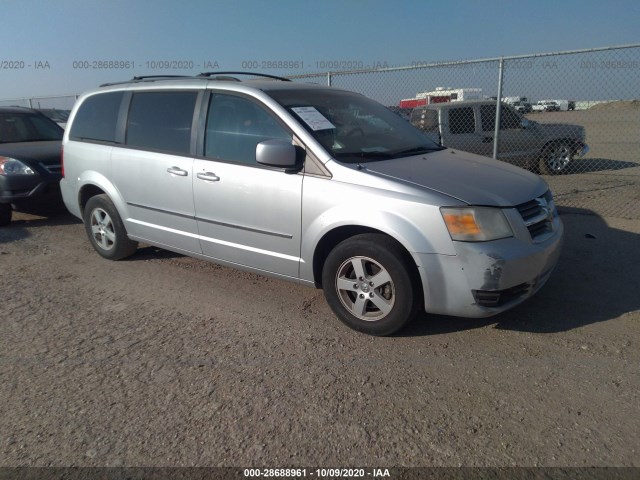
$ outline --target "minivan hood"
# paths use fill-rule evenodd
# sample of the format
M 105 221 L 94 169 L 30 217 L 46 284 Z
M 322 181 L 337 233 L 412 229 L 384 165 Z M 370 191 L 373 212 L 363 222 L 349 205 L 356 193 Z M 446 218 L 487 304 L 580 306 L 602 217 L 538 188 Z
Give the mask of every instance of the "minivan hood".
M 448 149 L 399 159 L 370 162 L 362 165 L 365 171 L 407 182 L 453 197 L 470 205 L 508 207 L 519 205 L 543 195 L 549 187 L 539 176 L 525 170 L 506 163 L 466 152 Z

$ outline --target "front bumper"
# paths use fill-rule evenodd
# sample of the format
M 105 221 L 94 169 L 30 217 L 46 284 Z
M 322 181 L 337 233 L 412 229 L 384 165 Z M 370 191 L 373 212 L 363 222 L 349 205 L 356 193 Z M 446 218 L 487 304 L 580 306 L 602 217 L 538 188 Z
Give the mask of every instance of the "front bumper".
M 60 197 L 59 181 L 60 177 L 51 175 L 47 177 L 37 174 L 32 175 L 0 176 L 0 203 L 25 204 L 32 204 L 38 202 Z
M 457 255 L 423 254 L 414 254 L 423 281 L 425 305 L 425 310 L 429 313 L 475 318 L 489 317 L 514 307 L 533 295 L 545 284 L 557 262 L 561 251 L 563 228 L 561 221 L 556 219 L 554 231 L 541 242 L 535 243 L 524 234 L 505 239 L 489 242 L 453 242 Z
M 588 145 L 583 142 L 580 142 L 576 151 L 576 155 L 579 157 L 583 157 L 588 153 L 590 149 Z

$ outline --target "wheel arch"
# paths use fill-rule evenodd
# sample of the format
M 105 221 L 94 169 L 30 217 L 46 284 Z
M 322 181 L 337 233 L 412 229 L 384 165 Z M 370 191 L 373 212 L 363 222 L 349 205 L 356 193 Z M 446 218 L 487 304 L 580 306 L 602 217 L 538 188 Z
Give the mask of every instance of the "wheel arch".
M 411 253 L 404 244 L 392 235 L 381 230 L 367 226 L 361 225 L 343 225 L 334 228 L 325 233 L 317 244 L 313 257 L 313 281 L 317 288 L 322 288 L 322 273 L 325 261 L 330 252 L 340 243 L 350 238 L 363 234 L 377 234 L 382 235 L 394 241 L 399 247 L 412 279 L 415 283 L 417 292 L 422 296 L 423 288 L 423 282 L 418 267 Z
M 579 149 L 584 143 L 579 140 L 574 138 L 568 137 L 564 137 L 562 138 L 556 138 L 549 140 L 544 144 L 540 150 L 540 158 L 543 157 L 547 149 L 553 145 L 563 143 L 565 142 L 570 144 L 573 148 L 575 150 Z
M 106 192 L 99 187 L 93 184 L 87 184 L 79 189 L 78 196 L 78 204 L 80 209 L 80 213 L 84 216 L 84 210 L 86 205 L 90 198 L 102 194 L 106 194 Z
M 126 204 L 113 184 L 103 175 L 96 172 L 85 172 L 79 179 L 79 185 L 77 199 L 81 215 L 84 215 L 84 209 L 89 199 L 95 195 L 104 194 L 108 196 L 123 219 L 127 217 L 127 209 Z

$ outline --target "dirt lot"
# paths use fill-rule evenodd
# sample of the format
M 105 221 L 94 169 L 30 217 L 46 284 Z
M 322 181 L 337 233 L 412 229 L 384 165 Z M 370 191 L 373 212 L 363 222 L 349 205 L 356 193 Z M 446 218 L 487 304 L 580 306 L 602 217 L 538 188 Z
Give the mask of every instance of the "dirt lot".
M 125 262 L 107 262 L 92 251 L 80 223 L 64 213 L 45 218 L 20 213 L 10 227 L 0 229 L 0 406 L 0 465 L 203 466 L 455 466 L 459 465 L 640 466 L 640 221 L 604 220 L 579 209 L 562 214 L 568 232 L 561 262 L 546 287 L 533 299 L 512 311 L 486 321 L 426 316 L 393 338 L 373 338 L 348 330 L 331 314 L 319 291 L 223 267 L 147 247 Z

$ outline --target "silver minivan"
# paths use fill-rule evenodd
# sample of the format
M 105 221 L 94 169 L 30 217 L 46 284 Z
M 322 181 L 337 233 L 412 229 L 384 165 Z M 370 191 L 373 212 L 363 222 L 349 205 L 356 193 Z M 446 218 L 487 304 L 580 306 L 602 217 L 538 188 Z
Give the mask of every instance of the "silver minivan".
M 132 255 L 140 242 L 211 261 L 321 288 L 331 308 L 342 321 L 354 329 L 374 335 L 388 335 L 400 329 L 420 311 L 466 317 L 487 317 L 509 309 L 534 294 L 547 280 L 559 257 L 563 228 L 547 184 L 540 177 L 523 169 L 476 155 L 440 147 L 419 130 L 383 106 L 359 94 L 324 86 L 294 82 L 273 77 L 242 80 L 220 73 L 190 77 L 135 77 L 130 81 L 107 85 L 81 95 L 72 111 L 64 137 L 62 193 L 67 208 L 84 222 L 87 234 L 97 253 L 113 261 Z

